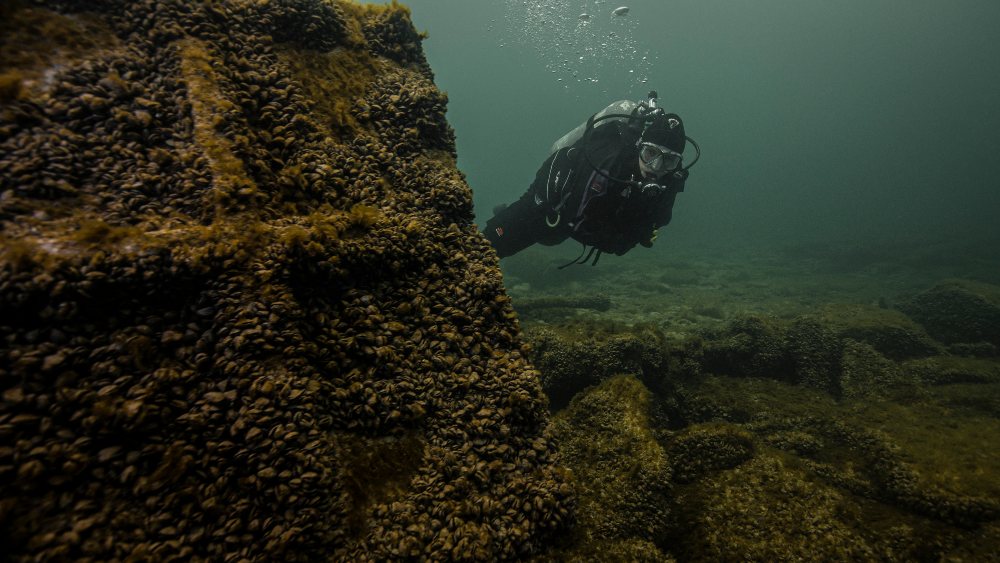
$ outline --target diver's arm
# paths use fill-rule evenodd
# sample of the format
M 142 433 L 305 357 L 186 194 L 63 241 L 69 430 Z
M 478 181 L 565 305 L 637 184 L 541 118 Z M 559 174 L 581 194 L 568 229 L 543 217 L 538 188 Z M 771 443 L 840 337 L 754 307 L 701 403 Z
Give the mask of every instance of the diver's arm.
M 676 196 L 676 192 L 671 192 L 663 195 L 661 201 L 657 202 L 654 208 L 653 219 L 653 224 L 654 228 L 658 228 L 668 225 L 672 218 L 672 211 Z
M 688 174 L 687 170 L 679 170 L 667 176 L 665 184 L 665 191 L 653 207 L 654 227 L 659 228 L 665 226 L 669 223 L 672 217 L 672 210 L 677 194 L 683 191 Z
M 536 171 L 536 175 L 528 191 L 533 194 L 539 197 L 544 201 L 546 197 L 546 187 L 556 159 L 559 151 L 549 156 Z
M 677 193 L 670 188 L 654 195 L 633 190 L 629 197 L 618 210 L 615 217 L 615 229 L 618 248 L 627 250 L 637 243 L 649 248 L 656 235 L 656 230 L 667 225 L 671 221 L 672 211 Z

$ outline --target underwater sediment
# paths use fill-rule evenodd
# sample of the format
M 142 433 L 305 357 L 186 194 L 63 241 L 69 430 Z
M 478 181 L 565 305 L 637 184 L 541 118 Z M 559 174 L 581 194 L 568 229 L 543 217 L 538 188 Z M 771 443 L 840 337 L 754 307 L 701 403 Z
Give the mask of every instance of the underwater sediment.
M 445 119 L 446 97 L 437 90 L 406 8 L 329 0 L 127 1 L 6 1 L 0 9 L 0 388 L 0 541 L 12 559 L 288 560 L 511 559 L 533 554 L 571 521 L 574 496 L 554 457 L 545 398 L 526 355 L 494 255 L 472 224 L 471 192 L 455 165 L 453 132 Z

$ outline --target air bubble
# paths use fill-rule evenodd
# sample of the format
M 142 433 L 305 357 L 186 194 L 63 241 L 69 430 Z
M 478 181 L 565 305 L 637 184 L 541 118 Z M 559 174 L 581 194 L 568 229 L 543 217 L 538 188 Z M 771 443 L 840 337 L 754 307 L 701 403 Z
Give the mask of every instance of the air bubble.
M 536 64 L 551 71 L 557 68 L 556 79 L 562 78 L 564 83 L 586 79 L 589 84 L 599 80 L 610 90 L 625 84 L 627 88 L 638 87 L 637 77 L 650 73 L 650 57 L 640 57 L 640 51 L 649 56 L 650 51 L 639 44 L 636 33 L 639 20 L 606 15 L 622 3 L 613 3 L 607 0 L 593 0 L 593 4 L 601 8 L 587 7 L 591 2 L 574 2 L 570 0 L 505 0 L 506 14 L 502 26 L 493 26 L 504 44 L 528 46 L 538 58 Z M 628 96 L 637 94 L 629 91 Z

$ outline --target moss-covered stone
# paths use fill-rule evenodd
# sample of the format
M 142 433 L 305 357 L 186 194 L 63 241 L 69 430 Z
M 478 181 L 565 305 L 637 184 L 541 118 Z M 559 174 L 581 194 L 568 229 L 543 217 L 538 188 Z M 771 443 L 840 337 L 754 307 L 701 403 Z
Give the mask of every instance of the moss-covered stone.
M 843 342 L 833 330 L 813 318 L 799 318 L 788 329 L 786 344 L 794 371 L 794 381 L 802 385 L 834 394 L 839 393 L 840 363 L 843 350 Z
M 958 356 L 936 356 L 934 357 L 913 360 L 903 363 L 901 368 L 915 380 L 927 385 L 942 385 L 968 383 L 1000 383 L 1000 362 L 990 359 L 970 358 Z
M 775 379 L 819 389 L 837 397 L 854 398 L 865 395 L 882 394 L 889 388 L 912 382 L 897 364 L 879 350 L 887 350 L 894 359 L 940 353 L 940 347 L 924 334 L 921 329 L 900 313 L 872 307 L 858 306 L 830 306 L 819 314 L 800 317 L 788 322 L 758 317 L 750 317 L 730 323 L 724 330 L 707 333 L 703 359 L 704 370 L 711 373 Z
M 913 319 L 925 327 L 928 333 L 936 339 L 947 344 L 975 343 L 986 342 L 996 347 L 1000 345 L 1000 287 L 989 284 L 967 280 L 956 279 L 944 282 L 914 297 L 908 302 L 901 305 L 901 309 Z
M 992 477 L 998 469 L 998 458 L 982 453 L 994 450 L 996 419 L 971 412 L 960 415 L 952 411 L 945 398 L 903 404 L 880 398 L 872 400 L 862 396 L 846 404 L 810 390 L 762 379 L 708 378 L 691 394 L 731 412 L 742 412 L 750 420 L 741 427 L 755 435 L 755 444 L 760 452 L 758 439 L 797 456 L 796 460 L 814 476 L 855 497 L 857 502 L 875 501 L 885 503 L 901 523 L 915 517 L 926 518 L 960 527 L 974 526 L 1000 517 L 1000 503 L 990 499 L 996 496 Z M 946 535 L 956 534 L 954 529 L 944 529 Z
M 679 559 L 697 561 L 804 561 L 827 560 L 874 560 L 879 553 L 856 528 L 857 508 L 838 491 L 815 481 L 806 474 L 772 455 L 762 455 L 734 469 L 716 474 L 698 486 L 681 493 L 676 500 L 677 521 L 675 530 L 685 532 L 674 537 L 674 550 Z
M 764 435 L 764 440 L 771 446 L 797 455 L 809 457 L 814 455 L 821 451 L 824 447 L 823 441 L 812 434 L 808 432 L 797 430 L 786 430 Z
M 555 411 L 564 407 L 574 395 L 586 387 L 597 384 L 617 374 L 638 374 L 663 372 L 668 360 L 662 346 L 662 334 L 647 327 L 638 327 L 625 331 L 616 331 L 614 326 L 588 323 L 563 325 L 559 331 L 543 327 L 533 327 L 526 331 L 526 337 L 532 349 L 532 358 L 541 375 L 541 381 Z
M 657 543 L 665 532 L 671 477 L 670 466 L 662 448 L 655 438 L 650 419 L 651 394 L 634 376 L 620 376 L 608 380 L 576 397 L 567 409 L 555 415 L 552 424 L 554 437 L 559 441 L 563 462 L 572 470 L 579 500 L 576 540 L 567 557 L 574 558 L 573 554 L 596 553 L 610 554 L 613 546 L 620 541 L 641 541 L 650 548 L 649 553 L 656 554 L 649 542 Z M 652 555 L 647 560 L 656 560 Z
M 731 322 L 725 329 L 713 333 L 708 336 L 704 354 L 704 361 L 707 372 L 753 377 L 763 377 L 788 380 L 793 378 L 793 365 L 786 350 L 784 328 L 777 320 L 759 316 L 747 316 Z
M 819 558 L 901 560 L 946 558 L 951 553 L 990 553 L 998 545 L 993 522 L 1000 516 L 990 480 L 995 473 L 995 457 L 983 453 L 992 450 L 994 423 L 984 418 L 956 416 L 934 405 L 916 404 L 905 406 L 883 400 L 843 405 L 827 396 L 772 380 L 735 378 L 708 378 L 696 393 L 747 413 L 753 421 L 735 426 L 751 434 L 756 453 L 752 460 L 733 469 L 707 472 L 687 484 L 676 485 L 668 543 L 679 560 L 796 560 L 814 545 Z
M 874 348 L 868 344 L 847 340 L 845 344 L 841 360 L 840 395 L 849 399 L 871 396 L 882 396 L 894 387 L 905 385 L 911 382 L 906 376 L 905 372 L 895 363 L 885 357 Z
M 918 324 L 898 311 L 873 306 L 837 304 L 823 307 L 818 313 L 818 321 L 829 327 L 841 338 L 847 338 L 868 344 L 888 358 L 896 360 L 933 355 L 941 351 L 940 345 L 933 341 Z
M 710 424 L 690 427 L 670 439 L 667 449 L 674 479 L 677 483 L 689 483 L 711 472 L 737 467 L 754 456 L 754 446 L 752 436 L 745 431 L 735 426 L 722 424 Z

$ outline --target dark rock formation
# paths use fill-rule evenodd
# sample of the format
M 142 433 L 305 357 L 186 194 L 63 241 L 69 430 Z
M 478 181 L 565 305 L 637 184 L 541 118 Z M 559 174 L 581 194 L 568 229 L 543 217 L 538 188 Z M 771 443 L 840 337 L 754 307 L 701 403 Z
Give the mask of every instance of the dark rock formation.
M 4 2 L 0 24 L 0 378 L 0 531 L 6 555 L 16 559 L 291 560 L 514 559 L 538 552 L 571 517 L 572 499 L 546 434 L 546 401 L 523 351 L 495 257 L 472 223 L 470 190 L 455 167 L 453 135 L 444 117 L 446 98 L 433 86 L 405 8 L 320 0 L 228 1 L 81 1 Z
M 579 494 L 579 520 L 574 540 L 562 557 L 569 560 L 601 561 L 624 560 L 658 561 L 665 558 L 655 544 L 664 537 L 671 484 L 671 470 L 663 450 L 655 438 L 650 412 L 652 395 L 635 377 L 621 376 L 607 380 L 599 386 L 578 395 L 569 406 L 553 418 L 553 434 L 560 442 L 565 462 L 572 471 Z M 632 558 L 624 558 L 619 551 L 625 543 Z
M 841 358 L 839 383 L 840 395 L 846 398 L 851 398 L 881 395 L 887 390 L 910 382 L 898 365 L 882 355 L 874 347 L 847 339 L 844 346 L 843 354 Z
M 747 316 L 732 321 L 723 329 L 709 335 L 705 353 L 704 365 L 707 371 L 715 373 L 726 373 L 743 376 L 794 380 L 794 369 L 786 347 L 785 328 L 775 320 L 760 316 Z
M 829 326 L 840 338 L 866 343 L 888 358 L 896 360 L 925 357 L 943 352 L 941 345 L 931 339 L 917 323 L 898 311 L 871 306 L 870 305 L 827 305 L 819 311 L 818 318 L 825 326 Z
M 554 411 L 564 407 L 573 396 L 588 386 L 597 384 L 618 374 L 640 375 L 645 371 L 658 371 L 665 361 L 661 338 L 652 331 L 635 330 L 605 338 L 593 333 L 585 325 L 558 332 L 544 328 L 532 330 L 525 335 L 532 348 L 532 359 L 540 372 L 542 385 L 550 399 Z
M 1000 383 L 1000 364 L 994 361 L 974 358 L 964 358 L 956 356 L 938 356 L 924 359 L 910 361 L 903 364 L 903 368 L 913 380 L 932 385 L 971 383 Z
M 674 480 L 680 483 L 689 483 L 714 471 L 725 469 L 732 469 L 753 458 L 754 448 L 752 436 L 738 428 L 725 425 L 702 425 L 687 429 L 670 440 L 668 453 Z
M 703 363 L 705 372 L 748 377 L 764 377 L 815 388 L 837 397 L 853 397 L 882 394 L 894 387 L 904 386 L 912 382 L 893 360 L 927 357 L 942 353 L 943 347 L 928 336 L 910 320 L 898 312 L 869 307 L 849 305 L 830 305 L 814 315 L 807 315 L 789 321 L 753 316 L 735 320 L 722 329 L 708 332 Z
M 963 280 L 952 280 L 942 283 L 920 294 L 901 306 L 902 310 L 926 328 L 928 333 L 939 341 L 953 345 L 987 345 L 990 349 L 984 354 L 995 355 L 1000 348 L 1000 288 L 989 284 Z
M 792 560 L 804 558 L 830 559 L 847 553 L 851 559 L 910 559 L 931 554 L 945 559 L 959 549 L 981 554 L 995 551 L 1000 508 L 988 470 L 996 464 L 983 458 L 977 449 L 961 460 L 944 459 L 954 455 L 927 442 L 929 438 L 952 426 L 957 437 L 972 434 L 984 419 L 928 418 L 937 408 L 905 408 L 880 400 L 870 403 L 858 401 L 845 405 L 815 390 L 766 379 L 709 377 L 687 390 L 685 401 L 709 405 L 686 415 L 690 425 L 667 440 L 666 447 L 675 483 L 667 545 L 679 560 Z M 927 469 L 938 464 L 949 469 L 951 475 L 936 475 Z M 976 484 L 965 490 L 954 485 L 964 480 Z
M 748 316 L 695 334 L 665 333 L 650 325 L 627 327 L 608 322 L 578 320 L 527 328 L 533 358 L 556 408 L 566 400 L 570 406 L 554 415 L 552 424 L 579 493 L 579 526 L 553 553 L 559 560 L 630 561 L 802 560 L 807 559 L 907 560 L 992 559 L 1000 540 L 996 447 L 1000 410 L 997 360 L 949 355 L 918 326 L 898 312 L 869 306 L 831 305 L 794 318 Z M 653 473 L 670 482 L 658 491 L 639 476 Z M 645 533 L 622 515 L 631 513 L 655 526 Z M 649 461 L 663 459 L 667 469 L 651 473 Z

